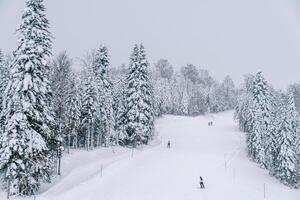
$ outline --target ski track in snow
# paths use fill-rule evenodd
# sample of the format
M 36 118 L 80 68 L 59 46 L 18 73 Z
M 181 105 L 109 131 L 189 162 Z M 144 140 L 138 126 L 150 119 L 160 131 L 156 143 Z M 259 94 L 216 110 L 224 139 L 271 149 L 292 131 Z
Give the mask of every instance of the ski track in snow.
M 246 158 L 244 138 L 244 133 L 239 132 L 234 121 L 232 112 L 226 112 L 220 114 L 196 117 L 165 116 L 157 120 L 156 128 L 162 141 L 161 145 L 150 146 L 135 150 L 132 157 L 131 149 L 118 147 L 113 154 L 111 148 L 98 149 L 90 152 L 78 151 L 63 157 L 63 175 L 52 184 L 42 188 L 41 193 L 35 200 L 146 200 L 217 200 L 221 199 L 236 200 L 264 200 L 263 185 L 266 184 L 266 200 L 300 200 L 300 190 L 290 189 L 268 175 L 268 172 Z M 199 189 L 199 179 L 200 174 L 204 178 L 205 189 Z M 166 149 L 167 140 L 171 140 L 171 149 Z M 211 119 L 214 123 L 211 128 L 207 124 Z M 103 165 L 102 177 L 100 170 Z M 0 198 L 5 196 L 3 192 Z

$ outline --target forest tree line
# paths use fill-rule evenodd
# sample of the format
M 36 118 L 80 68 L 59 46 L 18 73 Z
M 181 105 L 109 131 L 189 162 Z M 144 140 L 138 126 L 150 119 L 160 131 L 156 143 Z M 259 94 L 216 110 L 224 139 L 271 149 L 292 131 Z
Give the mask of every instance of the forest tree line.
M 283 183 L 293 188 L 298 188 L 300 183 L 300 148 L 299 144 L 300 134 L 299 113 L 300 109 L 300 84 L 294 84 L 289 86 L 287 92 L 277 91 L 270 86 L 265 79 L 262 73 L 259 72 L 254 75 L 249 74 L 245 76 L 243 87 L 239 93 L 239 102 L 236 108 L 235 117 L 238 122 L 240 130 L 246 133 L 247 152 L 250 159 L 257 163 L 263 168 L 268 170 L 270 175 L 275 177 Z

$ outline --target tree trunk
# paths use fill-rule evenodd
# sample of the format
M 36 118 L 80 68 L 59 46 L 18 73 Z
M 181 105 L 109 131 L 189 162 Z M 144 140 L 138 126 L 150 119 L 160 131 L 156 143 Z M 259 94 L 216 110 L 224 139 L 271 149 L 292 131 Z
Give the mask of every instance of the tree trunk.
M 70 133 L 68 133 L 68 142 L 67 149 L 68 155 L 70 153 L 70 149 L 71 141 L 70 142 L 71 138 Z
M 10 189 L 11 181 L 10 176 L 8 182 L 7 195 L 7 200 L 11 199 L 10 198 Z
M 98 132 L 97 137 L 97 143 L 96 144 L 98 149 L 99 145 L 99 140 L 100 136 Z
M 61 175 L 61 142 L 59 142 L 58 153 L 57 151 L 58 157 L 58 163 L 57 174 L 60 175 Z
M 75 143 L 75 149 L 79 148 L 78 147 L 78 136 L 76 132 L 75 136 L 75 140 L 74 145 Z
M 91 149 L 94 149 L 94 131 L 93 122 L 93 118 L 91 121 Z
M 89 132 L 91 131 L 88 130 L 86 141 L 86 148 L 88 152 L 89 150 Z

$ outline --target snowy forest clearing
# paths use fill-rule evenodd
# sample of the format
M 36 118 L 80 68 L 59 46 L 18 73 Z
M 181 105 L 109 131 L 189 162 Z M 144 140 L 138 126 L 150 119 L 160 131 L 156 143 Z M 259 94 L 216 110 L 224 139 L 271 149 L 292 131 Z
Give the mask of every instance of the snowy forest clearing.
M 215 115 L 195 117 L 165 116 L 156 120 L 156 129 L 162 139 L 162 145 L 146 148 L 142 150 L 134 150 L 133 155 L 130 149 L 122 148 L 116 148 L 114 154 L 111 148 L 106 148 L 88 152 L 77 151 L 63 157 L 62 176 L 60 180 L 55 180 L 52 186 L 41 189 L 41 195 L 36 196 L 36 200 L 97 200 L 101 199 L 114 200 L 126 199 L 137 200 L 161 200 L 169 199 L 176 200 L 209 199 L 213 200 L 224 199 L 236 200 L 234 199 L 255 200 L 264 199 L 264 183 L 265 185 L 265 199 L 274 200 L 299 200 L 300 191 L 287 188 L 275 179 L 269 176 L 267 171 L 260 169 L 258 165 L 250 161 L 246 155 L 244 133 L 239 132 L 234 121 L 232 111 Z M 203 177 L 206 189 L 199 189 L 199 176 Z M 171 149 L 166 149 L 167 140 L 171 140 Z M 207 126 L 209 121 L 215 122 L 212 127 Z M 1 193 L 0 199 L 4 199 L 5 194 Z M 104 168 L 101 175 L 101 166 Z

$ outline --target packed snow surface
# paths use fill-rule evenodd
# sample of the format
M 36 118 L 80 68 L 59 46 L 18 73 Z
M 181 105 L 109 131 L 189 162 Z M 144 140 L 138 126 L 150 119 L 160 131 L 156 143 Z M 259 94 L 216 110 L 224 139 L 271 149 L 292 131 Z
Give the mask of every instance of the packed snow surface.
M 63 158 L 62 175 L 60 179 L 54 180 L 53 184 L 43 187 L 41 193 L 36 196 L 36 200 L 157 200 L 217 200 L 221 199 L 236 200 L 258 200 L 262 199 L 275 200 L 300 200 L 300 190 L 293 190 L 283 185 L 273 178 L 269 176 L 267 171 L 259 168 L 256 164 L 248 160 L 245 150 L 244 133 L 239 132 L 234 121 L 232 112 L 221 113 L 221 114 L 197 117 L 165 116 L 156 120 L 156 129 L 159 134 L 157 143 L 140 149 L 133 150 L 119 147 L 114 149 L 110 148 L 99 149 L 90 152 L 80 151 L 74 151 Z M 205 189 L 199 189 L 199 175 L 204 178 Z M 171 149 L 166 148 L 167 140 L 171 140 Z M 207 126 L 209 121 L 213 121 L 212 127 Z M 5 194 L 1 193 L 0 198 L 4 198 Z

